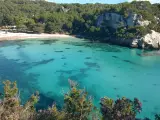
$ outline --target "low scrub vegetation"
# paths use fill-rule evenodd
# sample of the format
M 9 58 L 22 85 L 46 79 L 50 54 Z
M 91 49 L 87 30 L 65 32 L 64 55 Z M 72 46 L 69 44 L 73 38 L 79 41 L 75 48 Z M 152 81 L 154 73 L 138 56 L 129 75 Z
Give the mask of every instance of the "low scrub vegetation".
M 88 96 L 87 92 L 86 91 L 82 89 L 78 89 L 78 87 L 76 83 L 72 81 L 69 80 L 70 86 L 70 91 L 64 95 L 64 104 L 62 108 L 63 109 L 57 109 L 56 104 L 54 104 L 50 107 L 48 109 L 40 110 L 36 110 L 35 106 L 38 102 L 40 98 L 38 92 L 37 92 L 30 97 L 30 98 L 25 104 L 21 105 L 20 94 L 19 94 L 16 82 L 12 82 L 8 80 L 3 82 L 4 86 L 4 91 L 1 95 L 0 101 L 0 120 L 134 120 L 136 119 L 136 115 L 141 112 L 142 108 L 142 104 L 136 97 L 133 101 L 124 97 L 120 98 L 115 101 L 114 100 L 107 97 L 105 97 L 101 98 L 100 103 L 100 110 L 93 105 L 92 98 Z M 156 114 L 155 119 L 156 120 L 160 120 L 160 116 Z

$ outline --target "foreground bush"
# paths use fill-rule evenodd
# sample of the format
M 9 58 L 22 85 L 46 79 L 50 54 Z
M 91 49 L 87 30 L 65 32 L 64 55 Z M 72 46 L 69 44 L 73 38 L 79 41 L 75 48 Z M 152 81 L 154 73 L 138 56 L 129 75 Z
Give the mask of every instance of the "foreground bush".
M 16 82 L 11 82 L 7 80 L 7 81 L 3 82 L 4 84 L 4 92 L 1 96 L 0 101 L 0 120 L 134 120 L 136 119 L 136 115 L 141 112 L 142 108 L 140 101 L 136 98 L 133 101 L 124 97 L 115 101 L 109 98 L 105 97 L 100 100 L 100 112 L 95 114 L 95 108 L 92 102 L 92 100 L 87 94 L 84 90 L 78 89 L 77 85 L 74 81 L 69 81 L 70 85 L 70 91 L 66 94 L 64 96 L 64 104 L 62 109 L 60 110 L 57 109 L 56 104 L 54 104 L 46 110 L 42 110 L 36 111 L 34 105 L 38 102 L 39 98 L 38 92 L 32 95 L 28 101 L 23 105 L 21 105 L 21 103 Z M 156 114 L 155 118 L 156 120 L 160 120 L 160 116 Z
M 66 113 L 66 119 L 69 120 L 87 120 L 88 117 L 92 110 L 92 101 L 91 99 L 87 99 L 87 93 L 83 90 L 79 90 L 76 88 L 76 84 L 75 84 L 71 81 L 70 80 L 71 88 L 71 89 L 69 93 L 65 95 L 64 100 L 64 110 Z
M 37 116 L 36 114 L 36 119 L 45 120 L 87 120 L 92 110 L 92 100 L 87 98 L 87 93 L 83 90 L 81 90 L 77 89 L 77 84 L 71 81 L 69 81 L 70 83 L 70 90 L 66 95 L 65 93 L 64 100 L 64 106 L 62 110 L 61 111 L 57 110 L 56 105 L 54 105 L 47 110 L 42 110 L 38 111 Z
M 132 101 L 123 97 L 122 99 L 119 99 L 114 102 L 112 99 L 105 97 L 101 99 L 101 110 L 103 117 L 104 120 L 135 120 L 136 116 L 136 114 L 141 112 L 142 108 L 141 109 L 141 104 L 139 100 L 135 98 L 134 101 Z
M 0 107 L 0 119 L 3 120 L 28 120 L 33 119 L 34 113 L 35 115 L 35 110 L 34 106 L 38 101 L 39 97 L 38 96 L 38 92 L 37 94 L 33 94 L 24 106 L 20 105 L 20 100 L 18 92 L 18 90 L 16 82 L 11 83 L 11 82 L 7 80 L 7 81 L 4 82 L 4 93 L 1 100 Z

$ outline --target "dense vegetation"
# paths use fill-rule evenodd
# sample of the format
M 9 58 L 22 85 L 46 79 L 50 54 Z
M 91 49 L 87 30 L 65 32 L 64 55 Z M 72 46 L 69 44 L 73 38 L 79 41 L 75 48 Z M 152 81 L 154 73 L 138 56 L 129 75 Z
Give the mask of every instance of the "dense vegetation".
M 8 80 L 3 82 L 4 86 L 4 91 L 5 92 L 1 93 L 0 100 L 0 116 L 1 120 L 89 120 L 134 120 L 136 119 L 136 115 L 142 111 L 142 106 L 140 101 L 136 98 L 133 101 L 124 97 L 120 98 L 115 101 L 114 100 L 107 97 L 105 97 L 101 98 L 100 103 L 100 110 L 94 106 L 92 102 L 92 98 L 88 96 L 86 91 L 78 88 L 77 84 L 73 81 L 69 81 L 70 85 L 70 91 L 64 95 L 64 104 L 62 109 L 57 109 L 55 102 L 50 108 L 42 110 L 37 110 L 36 111 L 35 106 L 38 102 L 40 98 L 38 92 L 37 92 L 30 97 L 30 98 L 25 104 L 21 105 L 20 96 L 19 97 L 20 94 L 18 90 L 16 82 L 11 82 Z M 155 115 L 155 120 L 160 120 L 160 115 Z M 148 120 L 150 119 L 145 119 Z
M 160 18 L 160 4 L 155 4 L 153 5 L 146 1 L 142 2 L 123 3 L 114 5 L 104 4 L 96 3 L 98 4 L 83 4 L 85 5 L 77 4 L 59 4 L 43 1 L 45 0 L 0 0 L 0 26 L 13 25 L 17 25 L 18 31 L 42 33 L 42 32 L 51 33 L 62 33 L 87 36 L 97 38 L 108 38 L 108 36 L 116 36 L 124 38 L 132 38 L 136 36 L 142 36 L 149 32 L 152 28 L 156 31 L 160 32 L 160 21 L 158 24 L 155 18 L 155 16 Z M 143 19 L 151 21 L 151 24 L 147 27 L 143 27 L 137 26 L 130 28 L 123 28 L 119 27 L 118 29 L 113 29 L 107 26 L 106 23 L 107 21 L 103 23 L 103 26 L 101 27 L 96 24 L 98 16 L 106 12 L 115 12 L 127 17 L 130 11 L 142 15 Z
M 39 99 L 39 95 L 38 92 L 37 92 L 30 97 L 26 104 L 22 105 L 21 104 L 20 98 L 16 82 L 11 82 L 7 80 L 7 81 L 4 82 L 4 92 L 1 96 L 0 111 L 0 116 L 1 120 L 89 120 L 87 119 L 98 120 L 100 119 L 105 120 L 134 120 L 138 112 L 139 113 L 140 113 L 142 108 L 141 104 L 139 100 L 135 98 L 134 101 L 125 98 L 119 99 L 114 102 L 112 99 L 105 97 L 101 99 L 101 104 L 100 102 L 101 107 L 100 109 L 102 114 L 101 115 L 97 108 L 93 105 L 91 97 L 87 95 L 86 91 L 78 89 L 77 84 L 72 81 L 70 81 L 70 91 L 66 94 L 64 96 L 64 105 L 62 109 L 60 110 L 57 109 L 56 104 L 52 104 L 54 105 L 46 110 L 42 110 L 36 111 L 35 106 Z

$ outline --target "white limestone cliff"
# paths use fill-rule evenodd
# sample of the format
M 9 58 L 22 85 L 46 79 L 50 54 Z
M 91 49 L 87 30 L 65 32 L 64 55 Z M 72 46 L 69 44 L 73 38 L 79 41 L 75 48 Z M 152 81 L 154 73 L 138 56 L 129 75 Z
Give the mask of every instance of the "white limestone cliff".
M 145 35 L 141 40 L 143 44 L 142 43 L 142 48 L 145 48 L 143 47 L 148 46 L 152 48 L 159 49 L 160 47 L 160 33 L 156 32 L 152 30 L 152 33 Z
M 151 22 L 152 21 L 145 20 L 144 21 L 142 17 L 143 16 L 131 13 L 130 13 L 128 17 L 126 19 L 124 16 L 117 13 L 113 13 L 109 12 L 99 16 L 97 22 L 97 26 L 102 26 L 103 24 L 101 23 L 105 22 L 105 26 L 106 25 L 109 27 L 113 27 L 111 28 L 117 29 L 119 27 L 124 27 L 139 26 L 148 26 Z M 152 32 L 140 38 L 128 39 L 129 40 L 119 39 L 118 37 L 117 41 L 115 40 L 113 40 L 113 42 L 119 44 L 124 45 L 122 44 L 133 47 L 147 48 L 160 49 L 160 33 L 156 32 L 153 29 Z M 155 17 L 156 20 L 158 20 L 160 19 Z M 112 42 L 111 39 L 110 42 Z
M 104 20 L 108 23 L 106 23 L 108 26 L 116 29 L 121 26 L 121 27 L 132 26 L 140 25 L 141 26 L 148 26 L 151 22 L 147 20 L 144 21 L 142 18 L 142 16 L 140 15 L 130 13 L 128 17 L 126 18 L 124 18 L 124 16 L 117 13 L 113 13 L 107 12 L 109 13 L 106 13 L 102 15 L 100 15 L 97 21 L 97 26 L 101 26 L 104 21 Z

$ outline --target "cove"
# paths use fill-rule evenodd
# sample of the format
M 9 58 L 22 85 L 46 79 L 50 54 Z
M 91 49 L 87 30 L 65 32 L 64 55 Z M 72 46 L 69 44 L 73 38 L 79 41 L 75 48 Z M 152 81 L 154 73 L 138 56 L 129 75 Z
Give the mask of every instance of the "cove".
M 24 102 L 33 92 L 38 91 L 40 92 L 40 100 L 37 106 L 38 110 L 40 107 L 41 109 L 46 108 L 54 102 L 56 102 L 59 108 L 60 108 L 63 103 L 63 94 L 67 92 L 69 89 L 68 79 L 70 79 L 78 82 L 80 88 L 84 88 L 93 98 L 94 104 L 99 107 L 100 98 L 106 96 L 115 99 L 125 96 L 126 97 L 132 99 L 136 96 L 142 103 L 143 109 L 141 114 L 137 116 L 142 118 L 147 117 L 153 119 L 155 114 L 160 112 L 160 97 L 159 93 L 160 87 L 160 76 L 159 72 L 160 64 L 160 56 L 147 51 L 135 49 L 131 49 L 123 47 L 101 43 L 92 43 L 86 40 L 70 37 L 72 38 L 62 38 L 50 40 L 36 40 L 10 41 L 4 41 L 0 42 L 0 81 L 7 80 L 15 81 L 16 79 L 21 95 L 21 101 Z M 2 84 L 0 84 L 0 90 L 2 90 Z

